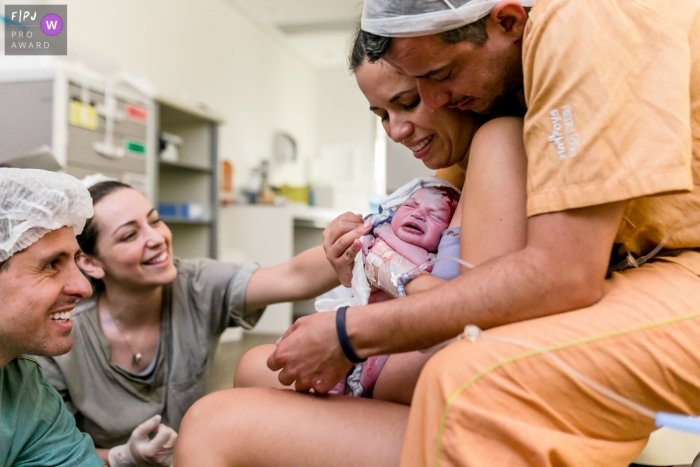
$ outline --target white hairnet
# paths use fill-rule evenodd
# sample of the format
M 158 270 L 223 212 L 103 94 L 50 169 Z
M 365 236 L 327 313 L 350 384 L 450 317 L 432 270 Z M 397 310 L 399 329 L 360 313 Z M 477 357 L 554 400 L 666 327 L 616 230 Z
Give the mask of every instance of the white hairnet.
M 0 261 L 5 261 L 15 253 L 21 251 L 37 241 L 48 232 L 64 227 L 72 227 L 76 235 L 81 233 L 87 219 L 93 215 L 92 201 L 88 190 L 75 178 L 70 175 L 33 169 L 0 168 Z
M 361 29 L 372 34 L 387 37 L 415 37 L 436 34 L 458 28 L 477 21 L 488 14 L 502 0 L 364 0 L 361 22 Z M 536 0 L 518 0 L 523 7 L 535 6 Z
M 436 188 L 440 187 L 453 189 L 458 195 L 462 192 L 452 184 L 441 178 L 432 176 L 416 178 L 402 186 L 392 193 L 381 200 L 380 203 L 379 213 L 366 216 L 365 219 L 370 221 L 375 226 L 390 220 L 393 216 L 394 212 L 418 190 L 424 188 Z

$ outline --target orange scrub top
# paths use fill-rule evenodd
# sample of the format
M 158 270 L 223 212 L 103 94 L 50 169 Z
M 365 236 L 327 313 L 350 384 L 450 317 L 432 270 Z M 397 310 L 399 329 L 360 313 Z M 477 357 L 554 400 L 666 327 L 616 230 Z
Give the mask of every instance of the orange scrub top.
M 597 0 L 593 3 L 579 0 L 540 0 L 531 11 L 523 45 L 524 90 L 528 109 L 525 119 L 524 139 L 528 159 L 527 204 L 528 216 L 630 199 L 615 241 L 636 255 L 646 254 L 660 243 L 668 232 L 672 234 L 664 249 L 676 250 L 665 257 L 700 275 L 700 253 L 690 250 L 700 248 L 700 2 L 696 0 Z

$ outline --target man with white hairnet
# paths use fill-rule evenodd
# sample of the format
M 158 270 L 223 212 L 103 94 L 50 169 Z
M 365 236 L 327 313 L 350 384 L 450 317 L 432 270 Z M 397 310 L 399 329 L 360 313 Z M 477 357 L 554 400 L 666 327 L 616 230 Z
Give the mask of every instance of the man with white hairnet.
M 71 176 L 36 170 L 0 168 L 0 301 L 3 305 L 0 326 L 0 464 L 30 466 L 101 466 L 105 463 L 97 456 L 91 439 L 77 429 L 74 418 L 67 410 L 61 398 L 42 374 L 37 361 L 25 355 L 59 355 L 68 352 L 72 347 L 70 315 L 76 301 L 91 296 L 90 285 L 76 266 L 75 259 L 79 251 L 75 236 L 82 231 L 86 220 L 93 212 L 90 196 L 80 182 Z
M 416 78 L 422 101 L 431 108 L 445 106 L 482 113 L 497 112 L 501 98 L 516 96 L 526 107 L 524 139 L 528 162 L 528 241 L 525 249 L 500 257 L 427 293 L 374 305 L 348 308 L 341 335 L 344 355 L 357 358 L 426 348 L 459 334 L 469 323 L 488 330 L 485 335 L 510 339 L 512 343 L 463 340 L 442 350 L 424 367 L 411 407 L 401 465 L 520 466 L 627 466 L 644 446 L 654 427 L 653 412 L 662 410 L 696 415 L 700 413 L 700 312 L 700 0 L 651 1 L 647 0 L 365 0 L 362 22 L 365 49 L 371 60 L 383 59 L 402 73 Z M 269 362 L 285 382 L 321 390 L 349 365 L 340 352 L 332 320 L 319 314 L 299 323 L 283 337 Z M 646 407 L 647 412 L 618 403 L 587 386 L 548 357 L 513 343 L 514 339 L 552 352 L 583 375 Z M 328 258 L 342 270 L 346 251 L 363 228 L 324 234 Z

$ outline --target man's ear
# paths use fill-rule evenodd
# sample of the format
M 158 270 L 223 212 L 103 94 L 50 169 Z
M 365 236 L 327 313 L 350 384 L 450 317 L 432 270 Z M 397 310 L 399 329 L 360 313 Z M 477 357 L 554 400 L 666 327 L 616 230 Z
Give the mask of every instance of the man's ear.
M 509 37 L 514 41 L 518 41 L 522 39 L 528 19 L 528 14 L 518 0 L 503 0 L 496 5 L 492 10 L 488 22 L 491 23 L 492 28 L 495 27 L 498 33 L 503 34 Z M 489 35 L 493 32 L 488 31 Z
M 81 254 L 76 258 L 76 262 L 79 268 L 86 274 L 92 278 L 99 280 L 104 279 L 105 273 L 101 261 L 95 257 L 89 256 L 85 254 Z

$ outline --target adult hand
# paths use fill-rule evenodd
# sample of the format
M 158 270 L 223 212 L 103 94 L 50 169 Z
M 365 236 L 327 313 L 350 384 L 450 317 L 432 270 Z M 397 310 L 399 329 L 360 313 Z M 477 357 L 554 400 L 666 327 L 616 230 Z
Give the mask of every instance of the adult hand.
M 295 390 L 303 392 L 307 392 L 313 389 L 315 393 L 327 393 L 345 376 L 353 364 L 344 356 L 338 341 L 335 325 L 335 312 L 324 312 L 300 318 L 285 333 L 277 343 L 277 349 L 268 357 L 267 364 L 272 371 L 282 370 L 278 376 L 279 381 L 284 385 L 295 383 Z
M 172 429 L 161 423 L 161 415 L 155 415 L 134 429 L 127 443 L 110 449 L 108 456 L 110 467 L 145 467 L 149 466 L 160 467 L 172 466 L 174 445 L 178 434 Z M 153 438 L 149 437 L 153 433 Z
M 356 256 L 362 246 L 359 238 L 369 232 L 371 228 L 371 223 L 364 221 L 361 215 L 347 212 L 334 219 L 324 231 L 322 235 L 323 239 L 323 246 L 328 260 L 334 269 L 341 283 L 348 288 L 351 284 L 353 263 Z

